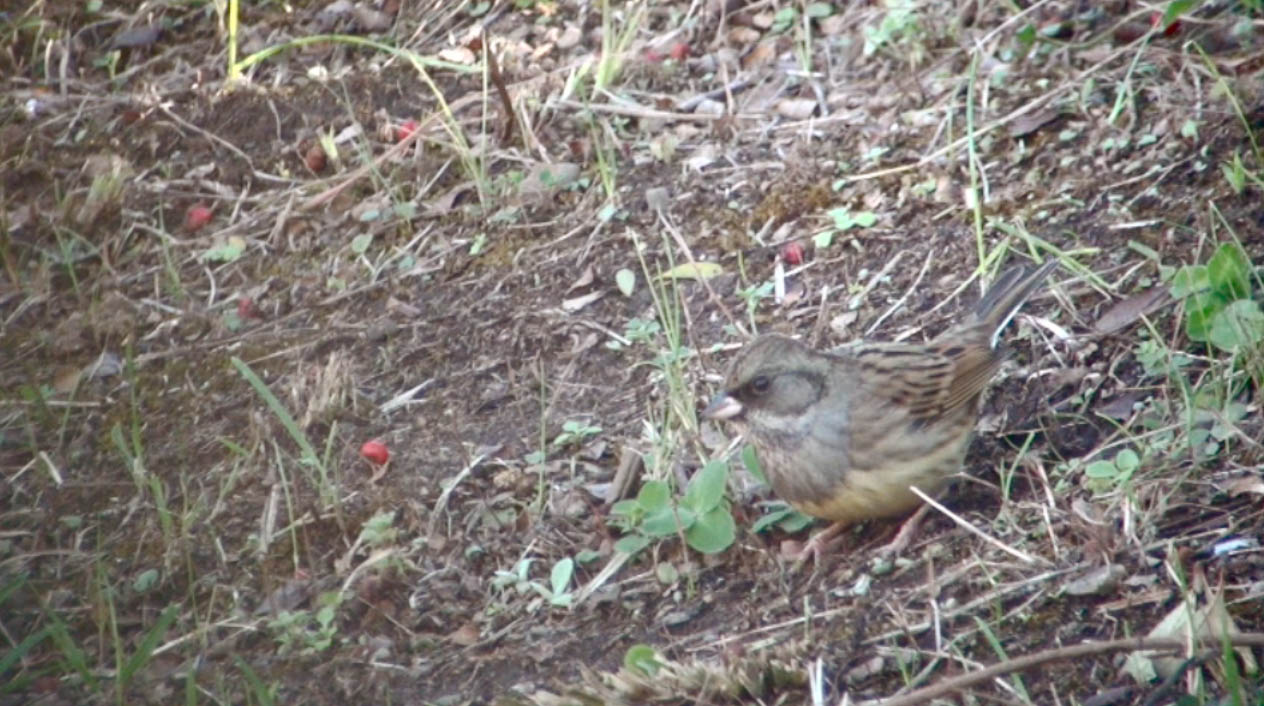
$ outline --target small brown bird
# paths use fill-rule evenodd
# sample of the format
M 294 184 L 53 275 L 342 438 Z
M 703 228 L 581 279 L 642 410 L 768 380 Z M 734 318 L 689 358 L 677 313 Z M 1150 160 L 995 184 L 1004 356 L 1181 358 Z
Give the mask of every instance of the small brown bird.
M 819 557 L 828 540 L 845 527 L 867 519 L 900 516 L 913 510 L 921 500 L 909 487 L 934 496 L 961 467 L 977 419 L 980 394 L 1005 357 L 996 344 L 1001 330 L 1057 264 L 1051 261 L 1033 270 L 1020 266 L 1007 270 L 983 296 L 968 319 L 927 343 L 856 343 L 830 353 L 814 352 L 796 340 L 774 335 L 759 337 L 733 361 L 722 390 L 703 413 L 706 417 L 734 422 L 754 447 L 773 488 L 782 499 L 806 514 L 833 521 L 830 527 L 814 536 L 793 558 Z M 897 551 L 911 538 L 917 515 L 888 547 Z

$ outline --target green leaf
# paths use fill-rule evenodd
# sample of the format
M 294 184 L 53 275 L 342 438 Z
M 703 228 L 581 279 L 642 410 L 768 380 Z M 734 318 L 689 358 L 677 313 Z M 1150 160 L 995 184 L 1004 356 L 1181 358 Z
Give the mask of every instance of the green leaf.
M 808 4 L 805 8 L 805 15 L 810 18 L 817 19 L 828 17 L 834 13 L 834 8 L 829 3 L 823 2 L 814 2 Z
M 765 514 L 758 519 L 750 528 L 751 532 L 758 533 L 774 525 L 790 516 L 793 512 L 790 508 L 786 507 Z
M 699 518 L 685 533 L 686 540 L 690 547 L 704 554 L 715 554 L 728 548 L 734 542 L 736 534 L 736 526 L 731 514 L 726 507 L 717 507 Z
M 796 533 L 810 526 L 816 519 L 801 512 L 792 510 L 783 522 L 778 525 L 780 529 L 788 533 Z
M 1174 298 L 1183 299 L 1194 293 L 1200 292 L 1210 287 L 1210 278 L 1206 266 L 1200 265 L 1193 265 L 1181 267 L 1173 277 L 1171 283 L 1171 293 Z
M 679 572 L 673 564 L 669 562 L 663 561 L 658 564 L 655 568 L 656 577 L 660 583 L 670 586 L 676 583 L 679 579 Z
M 229 236 L 223 243 L 222 243 L 203 252 L 200 257 L 201 260 L 207 260 L 219 262 L 233 262 L 240 258 L 245 251 L 247 245 L 245 240 L 239 236 Z
M 877 222 L 877 216 L 873 212 L 863 211 L 854 215 L 853 219 L 855 224 L 861 227 L 872 227 Z
M 1119 452 L 1115 458 L 1114 464 L 1118 470 L 1125 472 L 1130 472 L 1136 470 L 1140 464 L 1140 459 L 1137 453 L 1130 449 L 1124 449 Z
M 552 592 L 555 596 L 566 592 L 572 577 L 574 569 L 574 561 L 569 556 L 555 563 L 551 571 L 550 580 L 551 588 Z
M 696 521 L 698 514 L 686 506 L 678 506 L 674 508 L 669 507 L 663 508 L 647 516 L 640 526 L 641 530 L 650 536 L 661 537 L 667 537 L 675 535 L 678 531 L 690 528 Z
M 1159 26 L 1163 28 L 1167 27 L 1196 5 L 1197 0 L 1173 0 L 1166 8 Z
M 831 229 L 817 233 L 811 237 L 815 249 L 824 249 L 829 247 L 832 243 L 835 231 Z
M 1207 264 L 1206 270 L 1213 290 L 1229 301 L 1250 298 L 1250 262 L 1245 252 L 1235 243 L 1224 243 L 1217 250 Z
M 768 481 L 753 445 L 748 444 L 743 447 L 741 454 L 741 458 L 745 468 L 761 482 L 768 486 Z
M 623 661 L 623 666 L 631 671 L 638 672 L 646 676 L 654 676 L 662 665 L 654 648 L 644 644 L 637 644 L 630 647 L 625 654 Z
M 1209 341 L 1214 317 L 1224 309 L 1227 303 L 1218 293 L 1208 291 L 1188 297 L 1185 302 L 1186 310 L 1186 334 L 1193 341 L 1204 342 Z
M 642 487 L 635 501 L 647 512 L 660 510 L 667 507 L 670 497 L 670 489 L 664 481 L 648 481 Z
M 132 588 L 135 592 L 140 593 L 146 592 L 158 583 L 159 573 L 156 569 L 147 569 L 139 574 L 133 581 Z
M 1257 344 L 1264 340 L 1264 315 L 1258 303 L 1252 300 L 1240 299 L 1229 304 L 1211 317 L 1207 340 L 1219 349 L 1229 352 Z
M 1028 23 L 1019 30 L 1015 36 L 1020 45 L 1025 52 L 1036 40 L 1036 29 L 1035 25 Z
M 696 473 L 689 483 L 684 495 L 683 504 L 699 513 L 706 513 L 716 507 L 723 500 L 728 476 L 728 464 L 721 460 L 712 460 Z
M 357 255 L 361 255 L 365 253 L 372 242 L 373 236 L 369 234 L 361 234 L 352 239 L 351 246 L 351 251 Z
M 617 271 L 615 277 L 616 284 L 621 293 L 625 296 L 631 296 L 635 288 L 636 280 L 634 273 L 626 267 Z
M 627 499 L 616 502 L 612 505 L 610 509 L 611 514 L 626 517 L 635 517 L 641 513 L 644 509 L 641 503 L 636 499 Z
M 1091 463 L 1085 468 L 1085 475 L 1090 478 L 1107 479 L 1114 479 L 1118 474 L 1118 470 L 1114 463 L 1110 461 L 1099 460 Z
M 631 534 L 623 537 L 615 542 L 614 549 L 619 552 L 630 555 L 635 555 L 649 545 L 652 540 L 647 536 L 639 534 Z

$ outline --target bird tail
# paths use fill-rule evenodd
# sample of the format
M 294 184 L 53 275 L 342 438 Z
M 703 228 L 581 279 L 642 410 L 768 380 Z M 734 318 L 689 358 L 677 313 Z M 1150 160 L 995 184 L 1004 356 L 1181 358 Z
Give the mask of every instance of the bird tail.
M 978 326 L 987 337 L 991 348 L 995 349 L 999 334 L 1030 296 L 1041 287 L 1048 276 L 1057 265 L 1058 261 L 1053 259 L 1034 269 L 1021 265 L 1006 270 L 984 294 L 976 306 L 974 313 L 974 326 Z

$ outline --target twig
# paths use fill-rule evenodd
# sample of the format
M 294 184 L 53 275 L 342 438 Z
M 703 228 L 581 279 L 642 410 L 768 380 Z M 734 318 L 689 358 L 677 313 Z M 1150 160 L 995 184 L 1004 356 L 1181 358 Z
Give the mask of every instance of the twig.
M 869 336 L 880 326 L 885 319 L 897 310 L 907 301 L 911 294 L 918 286 L 924 277 L 936 252 L 932 249 L 928 250 L 926 259 L 922 267 L 914 281 L 902 296 L 870 325 L 864 335 Z
M 983 683 L 1004 675 L 1029 669 L 1049 662 L 1062 661 L 1111 652 L 1130 650 L 1179 650 L 1188 647 L 1185 638 L 1127 638 L 1095 643 L 1086 643 L 1056 648 L 999 663 L 971 673 L 951 678 L 932 686 L 879 702 L 880 706 L 910 706 L 927 702 L 938 697 Z M 1264 633 L 1245 633 L 1234 635 L 1226 635 L 1216 638 L 1235 646 L 1264 646 Z
M 921 498 L 926 503 L 951 519 L 955 523 L 1005 552 L 1028 564 L 1046 563 L 1009 546 L 997 539 L 983 532 L 969 523 L 923 492 L 915 486 L 910 486 L 910 490 Z

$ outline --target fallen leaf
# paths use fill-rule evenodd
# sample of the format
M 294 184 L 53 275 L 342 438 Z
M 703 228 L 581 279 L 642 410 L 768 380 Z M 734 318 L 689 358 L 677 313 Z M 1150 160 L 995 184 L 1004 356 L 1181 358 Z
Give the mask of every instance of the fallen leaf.
M 1104 334 L 1110 334 L 1123 329 L 1142 317 L 1159 309 L 1173 301 L 1167 287 L 1154 287 L 1125 298 L 1102 313 L 1094 324 L 1095 331 Z
M 605 293 L 600 290 L 594 290 L 593 292 L 562 301 L 562 309 L 570 314 L 583 308 L 602 297 Z
M 580 288 L 586 287 L 592 284 L 595 278 L 594 269 L 590 264 L 584 269 L 579 278 L 574 281 L 566 290 L 568 293 Z
M 1264 495 L 1264 478 L 1254 474 L 1249 474 L 1234 479 L 1224 485 L 1224 489 L 1232 498 L 1247 493 L 1253 493 L 1259 495 Z
M 780 100 L 776 102 L 774 108 L 777 114 L 783 117 L 795 120 L 803 120 L 812 116 L 817 109 L 818 103 L 815 99 L 807 98 L 793 98 Z
M 438 53 L 439 58 L 451 63 L 463 65 L 470 65 L 474 63 L 476 58 L 473 52 L 469 49 L 465 47 L 452 47 L 443 50 Z
M 1097 567 L 1082 575 L 1066 583 L 1063 588 L 1065 593 L 1076 596 L 1097 595 L 1104 595 L 1112 593 L 1118 585 L 1119 580 L 1127 573 L 1123 566 L 1116 564 L 1111 564 L 1104 566 Z
M 717 263 L 700 261 L 689 263 L 684 263 L 662 273 L 660 279 L 707 279 L 723 274 L 723 267 Z
M 480 637 L 478 627 L 471 622 L 468 622 L 448 635 L 447 639 L 453 643 L 462 646 L 471 646 L 478 643 Z

